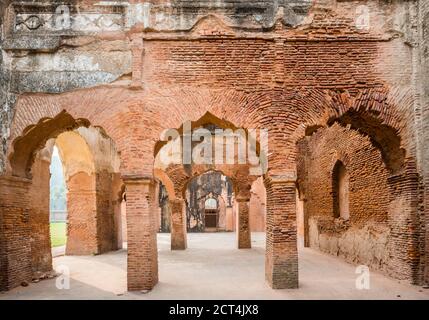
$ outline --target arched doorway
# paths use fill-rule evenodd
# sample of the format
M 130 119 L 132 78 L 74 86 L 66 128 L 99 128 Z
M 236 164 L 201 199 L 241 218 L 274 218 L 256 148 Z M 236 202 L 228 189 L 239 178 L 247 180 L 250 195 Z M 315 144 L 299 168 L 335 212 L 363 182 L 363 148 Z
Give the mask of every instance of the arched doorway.
M 122 183 L 118 174 L 119 159 L 112 140 L 105 135 L 100 133 L 100 129 L 91 127 L 83 122 L 63 126 L 64 122 L 73 121 L 65 112 L 54 119 L 49 119 L 25 131 L 22 136 L 16 138 L 13 144 L 13 152 L 10 157 L 11 171 L 9 176 L 2 176 L 18 189 L 10 200 L 16 210 L 22 213 L 19 218 L 24 223 L 15 225 L 15 231 L 20 241 L 8 243 L 20 256 L 19 261 L 15 261 L 15 267 L 4 274 L 6 279 L 5 288 L 17 286 L 22 283 L 48 278 L 47 274 L 52 272 L 52 254 L 51 250 L 52 240 L 50 232 L 50 195 L 55 192 L 50 187 L 50 167 L 55 145 L 58 151 L 57 161 L 60 160 L 67 192 L 67 242 L 62 244 L 67 245 L 66 254 L 75 255 L 87 255 L 98 254 L 117 249 L 116 227 L 114 217 L 118 191 Z M 43 129 L 50 125 L 59 127 L 52 132 Z M 61 197 L 65 194 L 63 189 Z
M 204 205 L 204 225 L 205 229 L 203 229 L 207 232 L 213 232 L 218 230 L 219 222 L 219 209 L 218 200 L 212 197 L 209 197 L 205 200 Z

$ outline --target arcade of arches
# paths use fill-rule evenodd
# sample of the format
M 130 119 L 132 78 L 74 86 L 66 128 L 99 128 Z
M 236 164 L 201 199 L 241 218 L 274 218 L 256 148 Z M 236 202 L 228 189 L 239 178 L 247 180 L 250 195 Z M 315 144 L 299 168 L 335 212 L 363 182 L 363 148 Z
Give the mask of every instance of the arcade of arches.
M 169 12 L 170 21 L 154 19 L 145 22 L 131 20 L 129 14 L 140 1 L 128 1 L 128 10 L 117 2 L 102 6 L 91 0 L 70 1 L 72 19 L 75 12 L 106 18 L 110 23 L 92 26 L 90 32 L 74 18 L 72 30 L 57 30 L 48 26 L 55 9 L 53 0 L 37 6 L 34 1 L 6 1 L 0 5 L 0 95 L 1 143 L 0 154 L 0 290 L 9 290 L 53 270 L 49 230 L 49 165 L 54 145 L 60 152 L 67 189 L 67 236 L 66 255 L 98 255 L 127 246 L 127 286 L 129 291 L 150 290 L 159 282 L 157 232 L 171 232 L 171 250 L 187 250 L 189 233 L 236 232 L 237 251 L 252 248 L 251 232 L 266 232 L 265 279 L 272 289 L 299 288 L 299 245 L 305 246 L 419 286 L 429 282 L 429 129 L 429 92 L 421 84 L 429 78 L 426 31 L 429 6 L 425 1 L 398 1 L 383 5 L 378 1 L 278 1 L 247 1 L 245 7 L 239 0 L 226 7 L 221 0 L 207 7 L 202 0 L 186 6 L 186 1 L 173 1 L 174 14 L 163 1 L 147 1 L 152 12 Z M 253 163 L 165 163 L 161 156 L 186 137 L 185 123 L 194 131 L 205 128 L 213 142 L 215 129 L 243 131 L 248 138 L 252 129 L 269 132 L 266 146 L 259 135 L 253 150 L 263 170 L 256 170 Z M 354 22 L 358 4 L 369 7 L 370 28 L 358 28 Z M 165 130 L 174 130 L 178 135 L 164 139 Z M 190 148 L 195 151 L 200 141 L 192 141 Z M 412 31 L 410 24 L 422 32 Z

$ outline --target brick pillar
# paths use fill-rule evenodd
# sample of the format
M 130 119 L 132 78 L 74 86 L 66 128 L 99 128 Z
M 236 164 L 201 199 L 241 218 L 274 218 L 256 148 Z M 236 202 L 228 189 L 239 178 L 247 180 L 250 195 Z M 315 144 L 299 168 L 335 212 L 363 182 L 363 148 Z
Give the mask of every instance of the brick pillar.
M 126 186 L 126 206 L 127 226 L 128 260 L 127 271 L 128 291 L 150 290 L 158 283 L 158 260 L 156 222 L 156 213 L 154 201 L 155 197 L 154 180 L 146 178 L 125 177 L 124 182 Z
M 96 195 L 97 215 L 96 219 L 97 229 L 97 241 L 98 253 L 100 254 L 118 249 L 114 219 L 114 208 L 111 199 L 113 190 L 112 189 L 112 185 L 114 182 L 114 175 L 105 171 L 96 174 Z
M 97 222 L 97 216 L 96 177 L 83 172 L 79 172 L 68 179 L 67 184 L 68 191 L 67 196 L 67 234 L 66 255 L 90 255 L 99 253 Z
M 390 241 L 393 253 L 387 267 L 388 273 L 398 279 L 408 280 L 415 285 L 421 285 L 423 281 L 423 267 L 421 264 L 421 258 L 424 252 L 417 239 L 422 238 L 419 234 L 420 223 L 419 218 L 419 202 L 418 187 L 419 179 L 415 163 L 410 161 L 404 164 L 404 168 L 402 173 L 397 175 L 390 175 L 388 181 L 390 196 L 390 201 L 388 213 L 388 223 L 390 230 Z
M 179 199 L 170 201 L 171 213 L 171 250 L 185 250 L 187 247 L 187 230 L 186 211 L 186 207 L 185 203 L 183 199 Z
M 0 291 L 8 290 L 18 286 L 25 281 L 29 282 L 32 278 L 32 270 L 31 265 L 32 261 L 31 252 L 31 244 L 30 237 L 31 229 L 29 213 L 30 201 L 29 190 L 31 186 L 31 180 L 21 178 L 0 176 Z
M 266 280 L 273 289 L 287 289 L 298 288 L 298 263 L 297 240 L 295 180 L 286 176 L 272 176 L 265 179 L 267 191 L 267 206 L 266 229 L 266 259 L 265 264 Z
M 123 247 L 122 227 L 122 223 L 121 219 L 122 217 L 121 206 L 121 202 L 117 199 L 112 202 L 112 204 L 114 212 L 114 221 L 115 229 L 114 231 L 116 235 L 115 236 L 116 245 L 117 249 L 122 249 Z
M 39 272 L 47 272 L 52 270 L 52 256 L 50 232 L 50 172 L 49 168 L 50 164 L 49 158 L 41 157 L 37 157 L 32 167 L 32 183 L 29 191 L 30 207 L 31 244 L 32 260 L 32 269 L 34 273 Z
M 237 197 L 236 200 L 238 204 L 237 223 L 237 235 L 238 249 L 247 249 L 251 248 L 251 238 L 249 218 L 249 209 L 250 201 L 249 197 Z
M 232 206 L 230 207 L 226 207 L 226 231 L 234 231 L 234 221 L 233 212 L 233 208 Z

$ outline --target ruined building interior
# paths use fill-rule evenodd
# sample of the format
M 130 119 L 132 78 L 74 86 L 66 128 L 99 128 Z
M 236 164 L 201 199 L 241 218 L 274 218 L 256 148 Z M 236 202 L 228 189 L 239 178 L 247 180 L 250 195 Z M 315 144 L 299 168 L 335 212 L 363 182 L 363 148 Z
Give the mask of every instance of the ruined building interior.
M 216 270 L 208 281 L 222 275 L 234 287 L 234 277 L 245 277 L 263 288 L 265 295 L 294 295 L 318 285 L 307 268 L 317 268 L 317 259 L 332 259 L 332 266 L 354 267 L 349 277 L 354 285 L 355 266 L 366 266 L 371 273 L 415 291 L 423 298 L 429 299 L 429 291 L 424 289 L 429 283 L 429 0 L 169 0 L 124 1 L 76 0 L 0 0 L 0 290 L 3 297 L 45 286 L 59 276 L 58 265 L 86 261 L 81 270 L 71 269 L 71 277 L 93 267 L 98 259 L 115 259 L 122 275 L 113 281 L 126 292 L 157 292 L 167 287 L 175 295 L 175 282 L 186 267 L 198 271 L 205 262 Z M 194 131 L 201 129 L 215 142 L 217 130 L 267 131 L 266 142 L 258 134 L 253 150 L 260 162 L 166 164 L 162 156 L 185 138 L 187 125 Z M 52 254 L 50 227 L 50 165 L 54 149 L 59 151 L 66 188 L 67 240 L 62 256 Z M 228 257 L 225 263 L 216 264 L 215 251 L 202 248 L 201 239 L 212 239 L 218 247 L 225 241 L 230 248 L 218 251 Z M 243 263 L 244 267 L 227 277 L 227 263 Z M 182 258 L 181 262 L 169 267 L 170 259 Z M 199 141 L 192 140 L 191 150 L 197 150 Z M 192 264 L 194 251 L 202 258 Z M 166 131 L 173 130 L 178 135 L 165 137 Z M 327 280 L 335 288 L 335 274 Z M 167 273 L 176 269 L 176 279 Z M 58 291 L 52 283 L 52 296 Z M 236 283 L 237 290 L 247 288 Z

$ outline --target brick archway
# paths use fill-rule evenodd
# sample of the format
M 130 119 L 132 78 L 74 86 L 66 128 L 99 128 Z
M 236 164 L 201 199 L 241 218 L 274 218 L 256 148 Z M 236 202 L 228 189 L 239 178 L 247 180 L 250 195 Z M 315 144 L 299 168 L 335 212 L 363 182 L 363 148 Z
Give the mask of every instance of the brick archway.
M 296 159 L 300 192 L 306 200 L 305 228 L 308 235 L 308 215 L 321 216 L 317 226 L 322 237 L 328 237 L 326 232 L 319 230 L 334 230 L 339 237 L 345 232 L 340 229 L 350 227 L 346 225 L 335 225 L 328 217 L 332 212 L 323 208 L 331 208 L 332 204 L 325 203 L 318 197 L 316 189 L 323 190 L 331 190 L 329 177 L 331 168 L 338 159 L 351 165 L 353 178 L 352 183 L 351 199 L 360 199 L 352 201 L 351 226 L 363 230 L 368 226 L 356 221 L 355 213 L 359 211 L 355 202 L 360 201 L 361 206 L 366 207 L 362 189 L 367 185 L 369 192 L 367 199 L 368 203 L 385 203 L 383 209 L 375 208 L 366 211 L 374 211 L 374 217 L 367 217 L 387 225 L 384 232 L 388 235 L 387 250 L 392 258 L 383 260 L 374 253 L 374 261 L 382 260 L 379 264 L 383 271 L 399 279 L 404 279 L 416 284 L 423 282 L 424 252 L 419 243 L 424 242 L 421 227 L 421 218 L 418 205 L 419 176 L 416 165 L 412 125 L 413 118 L 410 111 L 412 104 L 409 94 L 398 89 L 390 91 L 380 88 L 359 92 L 354 98 L 346 93 L 329 96 L 329 103 L 300 127 L 295 130 L 295 136 L 299 146 L 291 154 L 291 159 Z M 359 164 L 367 155 L 369 159 L 365 164 L 368 178 L 364 184 L 358 181 L 365 181 L 364 164 Z M 353 149 L 353 139 L 360 139 L 360 149 Z M 364 261 L 362 257 L 353 257 L 354 261 L 370 264 L 374 262 Z M 304 152 L 306 158 L 312 157 L 307 164 L 297 151 Z M 321 173 L 316 175 L 315 171 L 307 172 L 312 167 L 318 167 Z M 351 145 L 347 151 L 346 142 L 341 145 L 340 141 L 349 141 Z M 332 194 L 327 193 L 324 197 L 330 201 Z M 315 184 L 326 180 L 326 186 Z M 359 154 L 349 153 L 355 150 L 361 150 Z M 320 242 L 313 245 L 324 247 Z M 316 210 L 314 199 L 318 199 Z M 370 267 L 379 268 L 376 263 Z M 316 161 L 326 164 L 326 168 Z M 378 198 L 371 198 L 378 193 Z M 378 161 L 376 166 L 372 161 Z M 354 171 L 360 166 L 360 171 Z
M 33 125 L 27 126 L 20 136 L 13 139 L 9 156 L 10 170 L 4 175 L 0 176 L 0 200 L 3 220 L 1 228 L 13 230 L 13 235 L 6 233 L 1 240 L 10 251 L 1 257 L 5 269 L 2 273 L 2 290 L 12 288 L 24 282 L 29 282 L 41 272 L 52 271 L 49 229 L 49 170 L 50 156 L 55 138 L 57 140 L 66 173 L 68 191 L 68 233 L 67 254 L 97 254 L 117 249 L 114 216 L 114 199 L 118 192 L 114 187 L 120 179 L 118 159 L 109 167 L 107 158 L 104 162 L 95 149 L 99 143 L 99 148 L 111 152 L 110 157 L 118 157 L 113 149 L 109 149 L 109 139 L 101 129 L 92 128 L 94 131 L 77 131 L 81 128 L 90 128 L 89 120 L 81 119 L 75 120 L 71 115 L 64 111 L 52 118 L 43 118 Z

